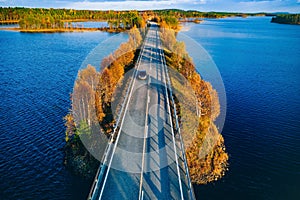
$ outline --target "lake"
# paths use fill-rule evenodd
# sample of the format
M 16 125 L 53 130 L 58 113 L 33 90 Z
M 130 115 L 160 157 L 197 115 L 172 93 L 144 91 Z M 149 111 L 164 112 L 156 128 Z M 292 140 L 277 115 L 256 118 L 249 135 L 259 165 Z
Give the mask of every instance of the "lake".
M 230 167 L 225 177 L 217 182 L 202 186 L 194 186 L 197 199 L 296 199 L 300 199 L 300 108 L 300 60 L 300 26 L 269 23 L 272 18 L 264 17 L 211 19 L 199 24 L 185 24 L 182 32 L 202 45 L 209 53 L 218 67 L 223 79 L 227 95 L 227 115 L 222 134 L 230 157 Z M 70 97 L 77 72 L 87 55 L 101 42 L 109 38 L 112 34 L 99 32 L 40 34 L 30 34 L 7 31 L 0 31 L 0 118 L 0 172 L 1 176 L 0 187 L 0 199 L 85 199 L 89 191 L 90 183 L 74 176 L 63 166 L 64 124 L 62 119 L 67 113 L 70 106 Z
M 222 134 L 229 154 L 229 170 L 223 179 L 214 183 L 203 186 L 195 186 L 195 192 L 200 199 L 209 200 L 216 199 L 245 199 L 268 199 L 272 200 L 291 199 L 300 199 L 300 105 L 300 26 L 270 23 L 271 17 L 251 17 L 246 19 L 242 18 L 210 19 L 199 25 L 187 24 L 184 28 L 184 33 L 198 42 L 209 52 L 219 69 L 225 86 L 227 99 L 227 116 Z

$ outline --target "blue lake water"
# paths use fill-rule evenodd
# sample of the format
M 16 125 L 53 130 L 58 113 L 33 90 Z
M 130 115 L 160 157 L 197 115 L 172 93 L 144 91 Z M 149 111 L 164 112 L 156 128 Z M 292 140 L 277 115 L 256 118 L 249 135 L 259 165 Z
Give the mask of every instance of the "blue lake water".
M 222 180 L 203 186 L 195 186 L 195 192 L 198 199 L 289 199 L 300 199 L 300 193 L 300 89 L 300 26 L 274 24 L 270 23 L 270 18 L 260 17 L 258 18 L 231 18 L 216 20 L 208 20 L 200 24 L 186 24 L 184 33 L 203 45 L 210 54 L 220 70 L 227 93 L 227 115 L 223 133 L 227 149 L 230 155 L 230 169 Z M 0 31 L 0 170 L 0 199 L 85 199 L 89 191 L 89 183 L 78 178 L 68 172 L 63 165 L 64 127 L 62 118 L 66 115 L 70 106 L 70 94 L 80 65 L 91 50 L 111 35 L 107 33 L 96 32 L 86 33 L 30 34 L 5 31 Z
M 73 27 L 89 28 L 97 28 L 108 27 L 108 23 L 103 21 L 104 22 L 98 21 L 100 22 L 96 21 L 89 21 L 87 22 L 73 22 L 71 23 Z
M 230 157 L 230 167 L 225 178 L 215 183 L 204 186 L 196 186 L 195 191 L 199 199 L 209 200 L 214 199 L 268 199 L 272 200 L 291 199 L 300 199 L 300 86 L 300 26 L 269 23 L 271 18 L 254 17 L 246 19 L 238 18 L 231 18 L 216 20 L 207 20 L 200 25 L 187 24 L 184 33 L 197 41 L 209 52 L 220 71 L 225 86 L 227 98 L 227 115 L 225 125 L 222 133 L 225 139 L 225 144 Z
M 76 76 L 82 62 L 90 51 L 100 42 L 109 37 L 107 33 L 96 32 L 86 33 L 40 34 L 28 34 L 4 31 L 0 31 L 0 49 L 1 54 L 0 61 L 0 120 L 0 172 L 1 176 L 0 187 L 0 199 L 85 199 L 89 188 L 89 184 L 75 177 L 67 171 L 63 165 L 64 124 L 62 119 L 70 107 L 70 96 Z

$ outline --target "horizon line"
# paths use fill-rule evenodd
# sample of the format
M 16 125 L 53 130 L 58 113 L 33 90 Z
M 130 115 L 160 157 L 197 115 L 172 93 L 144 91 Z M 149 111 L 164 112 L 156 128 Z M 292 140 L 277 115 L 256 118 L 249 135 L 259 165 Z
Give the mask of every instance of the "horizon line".
M 81 10 L 100 11 L 153 11 L 172 10 L 178 10 L 187 12 L 192 11 L 204 13 L 208 13 L 213 12 L 217 13 L 242 14 L 285 14 L 300 14 L 300 13 L 295 12 L 281 11 L 263 11 L 251 12 L 233 11 L 216 11 L 212 10 L 210 11 L 206 11 L 187 9 L 171 8 L 153 9 L 129 9 L 87 9 L 60 7 L 43 7 L 25 6 L 0 6 L 0 8 L 24 8 L 43 9 L 62 9 L 77 10 Z

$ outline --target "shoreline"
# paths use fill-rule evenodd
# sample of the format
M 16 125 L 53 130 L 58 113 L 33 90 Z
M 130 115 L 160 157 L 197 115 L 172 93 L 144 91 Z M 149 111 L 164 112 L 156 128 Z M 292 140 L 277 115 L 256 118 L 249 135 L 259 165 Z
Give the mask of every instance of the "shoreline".
M 92 19 L 68 19 L 64 20 L 60 20 L 63 22 L 107 22 L 107 20 Z
M 271 23 L 279 24 L 290 25 L 300 25 L 300 22 L 296 23 L 288 22 L 283 22 L 275 21 L 271 21 Z
M 0 20 L 0 24 L 18 24 L 19 22 L 19 20 L 2 20 L 1 22 Z
M 14 31 L 24 33 L 55 33 L 74 32 L 92 32 L 99 31 L 111 33 L 119 33 L 127 31 L 129 29 L 119 28 L 115 29 L 111 29 L 106 27 L 102 28 L 67 28 L 49 29 L 22 29 L 18 27 L 7 27 L 3 28 L 0 28 L 0 30 Z
M 101 31 L 111 33 L 120 33 L 129 30 L 129 28 L 111 28 L 107 27 L 89 28 L 58 28 L 30 29 L 22 29 L 19 27 L 1 27 L 0 25 L 0 30 L 13 31 L 24 33 L 54 33 L 75 32 L 90 32 Z M 217 19 L 235 17 L 242 17 L 246 18 L 248 17 L 252 17 L 252 15 L 244 15 L 246 16 L 236 15 L 231 15 L 229 16 L 223 16 L 200 18 L 186 19 L 178 20 L 179 24 L 186 23 L 190 23 L 199 24 L 203 23 L 207 19 Z M 104 20 L 94 19 L 67 19 L 65 20 L 61 20 L 66 23 L 71 22 L 108 22 Z M 19 20 L 9 20 L 7 21 L 0 21 L 0 24 L 4 25 L 15 24 L 19 24 Z M 300 23 L 296 24 L 297 23 L 284 23 L 275 21 L 271 21 L 272 23 L 287 24 L 296 25 L 300 25 Z M 267 16 L 265 15 L 253 15 L 254 16 Z M 176 32 L 180 31 L 180 26 Z

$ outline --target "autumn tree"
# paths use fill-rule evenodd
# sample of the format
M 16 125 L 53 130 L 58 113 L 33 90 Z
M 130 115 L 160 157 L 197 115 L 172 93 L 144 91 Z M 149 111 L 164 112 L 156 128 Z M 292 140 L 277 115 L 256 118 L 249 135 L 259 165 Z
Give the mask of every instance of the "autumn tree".
M 89 64 L 87 67 L 88 68 L 82 69 L 84 70 L 79 71 L 78 76 L 78 80 L 83 80 L 87 82 L 92 88 L 94 91 L 96 88 L 97 83 L 98 79 L 97 76 L 97 72 L 95 68 L 94 66 L 93 68 L 93 66 Z
M 114 57 L 120 65 L 124 66 L 131 62 L 133 59 L 134 58 L 133 49 L 130 45 L 130 43 L 126 42 L 127 43 L 122 43 L 118 49 L 113 53 Z
M 135 49 L 140 46 L 141 42 L 142 42 L 142 38 L 141 34 L 139 30 L 135 25 L 129 32 L 129 39 L 128 43 L 130 44 L 134 43 L 133 44 L 132 48 Z
M 80 125 L 81 122 L 86 122 L 90 127 L 93 121 L 94 123 L 95 121 L 94 111 L 95 101 L 95 91 L 93 90 L 91 85 L 89 85 L 87 81 L 82 80 L 78 80 L 75 84 L 73 93 L 72 104 L 74 118 L 77 125 Z
M 89 65 L 84 69 L 79 71 L 77 80 L 76 80 L 73 93 L 72 100 L 72 105 L 73 113 L 75 121 L 78 125 L 82 122 L 86 122 L 90 127 L 93 123 L 97 122 L 95 110 L 95 104 L 96 106 L 95 100 L 96 88 L 98 81 L 98 75 L 96 70 L 94 66 Z
M 117 84 L 123 75 L 124 73 L 124 67 L 120 64 L 118 62 L 114 62 L 110 67 L 111 74 L 111 78 L 112 84 L 113 86 L 117 85 Z
M 171 51 L 172 51 L 174 46 L 176 43 L 175 31 L 171 29 L 162 29 L 160 33 L 160 36 L 165 48 L 166 48 Z
M 109 66 L 114 60 L 114 58 L 112 54 L 109 54 L 109 55 L 102 59 L 100 66 L 102 70 L 103 69 L 107 67 L 109 67 Z
M 102 122 L 103 118 L 105 117 L 105 113 L 103 109 L 103 103 L 101 95 L 101 93 L 98 89 L 95 94 L 95 104 L 96 114 L 98 122 Z
M 97 90 L 98 90 L 100 95 L 102 99 L 102 103 L 103 103 L 107 105 L 109 104 L 111 99 L 112 93 L 112 76 L 111 71 L 107 68 L 105 68 L 102 72 L 99 77 L 98 87 Z
M 66 140 L 67 143 L 69 139 L 74 135 L 76 128 L 75 123 L 73 117 L 74 116 L 70 113 L 69 113 L 64 117 L 66 129 L 65 135 L 66 134 L 65 140 Z

